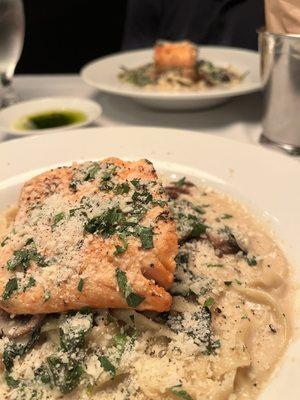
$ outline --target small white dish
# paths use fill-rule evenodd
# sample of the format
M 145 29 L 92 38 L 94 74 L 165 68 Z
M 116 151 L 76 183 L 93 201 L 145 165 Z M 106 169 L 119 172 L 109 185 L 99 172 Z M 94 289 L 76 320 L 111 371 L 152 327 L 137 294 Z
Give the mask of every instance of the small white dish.
M 71 97 L 46 97 L 17 103 L 0 111 L 0 130 L 10 134 L 24 136 L 55 132 L 72 129 L 79 127 L 87 126 L 98 118 L 102 112 L 101 106 L 95 102 L 87 99 Z M 20 119 L 30 116 L 49 111 L 72 111 L 79 111 L 85 115 L 85 119 L 79 122 L 75 122 L 67 125 L 51 128 L 27 130 L 19 128 L 16 125 Z
M 241 83 L 228 87 L 219 87 L 200 91 L 166 91 L 148 90 L 141 88 L 135 87 L 127 83 L 122 82 L 117 78 L 121 67 L 134 68 L 151 62 L 153 58 L 153 49 L 141 50 L 126 52 L 106 57 L 93 61 L 85 66 L 81 71 L 81 75 L 84 81 L 90 85 L 97 88 L 101 91 L 129 98 L 141 104 L 152 108 L 166 110 L 188 110 L 206 108 L 212 107 L 225 102 L 235 96 L 241 95 L 257 91 L 261 89 L 261 82 L 259 68 L 259 56 L 257 52 L 238 48 L 211 46 L 200 46 L 199 51 L 199 58 L 207 60 L 221 66 L 231 65 L 242 73 L 247 74 L 245 78 Z

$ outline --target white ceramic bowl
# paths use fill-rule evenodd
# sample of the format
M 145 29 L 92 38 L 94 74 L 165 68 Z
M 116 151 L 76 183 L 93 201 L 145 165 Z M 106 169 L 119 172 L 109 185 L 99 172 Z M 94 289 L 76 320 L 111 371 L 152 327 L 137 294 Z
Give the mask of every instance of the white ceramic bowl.
M 97 119 L 102 114 L 102 109 L 100 105 L 93 101 L 84 98 L 66 97 L 46 97 L 17 103 L 7 108 L 0 110 L 0 129 L 1 131 L 15 135 L 20 135 L 25 136 L 29 135 L 54 132 L 72 129 L 89 125 L 91 123 Z M 18 129 L 15 125 L 20 118 L 42 112 L 51 111 L 53 110 L 60 111 L 73 110 L 82 112 L 87 116 L 84 121 L 60 127 L 34 130 L 26 130 Z
M 73 161 L 96 160 L 111 156 L 135 160 L 142 158 L 147 158 L 153 161 L 157 170 L 172 173 L 175 180 L 180 176 L 189 176 L 194 179 L 199 179 L 231 195 L 246 204 L 261 218 L 274 229 L 279 241 L 294 268 L 294 285 L 299 288 L 300 276 L 300 214 L 299 210 L 300 198 L 300 164 L 287 156 L 270 151 L 255 145 L 246 144 L 218 137 L 187 131 L 157 128 L 130 127 L 120 128 L 93 128 L 70 131 L 9 141 L 0 144 L 0 209 L 17 201 L 23 183 L 35 175 L 53 167 L 69 164 Z M 277 369 L 258 400 L 300 400 L 300 387 L 298 383 L 300 371 L 300 338 L 299 334 L 300 320 L 297 313 L 294 317 L 294 338 Z
M 241 49 L 225 47 L 201 46 L 199 50 L 200 58 L 209 60 L 216 64 L 222 66 L 231 65 L 236 68 L 242 73 L 248 73 L 244 81 L 234 86 L 225 88 L 214 88 L 202 91 L 186 92 L 178 92 L 146 90 L 142 88 L 137 88 L 127 83 L 121 82 L 118 78 L 118 74 L 121 66 L 132 68 L 151 62 L 153 55 L 152 49 L 134 51 L 117 54 L 96 60 L 86 65 L 81 71 L 81 75 L 85 82 L 105 92 L 128 97 L 146 106 L 158 109 L 175 110 L 184 110 L 206 108 L 214 106 L 223 103 L 232 97 L 260 90 L 261 84 L 259 69 L 259 56 L 257 52 Z

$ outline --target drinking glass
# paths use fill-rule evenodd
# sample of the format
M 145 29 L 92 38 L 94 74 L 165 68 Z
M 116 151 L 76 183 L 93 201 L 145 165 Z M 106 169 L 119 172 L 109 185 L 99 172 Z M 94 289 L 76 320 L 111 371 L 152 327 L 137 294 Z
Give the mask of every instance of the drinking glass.
M 15 68 L 20 57 L 23 46 L 25 26 L 24 17 L 24 12 L 22 0 L 0 0 L 0 79 L 2 87 L 2 95 L 0 107 L 6 107 L 18 101 L 18 98 L 13 89 L 12 84 Z
M 263 85 L 263 133 L 260 138 L 261 143 L 279 148 L 291 155 L 300 156 L 300 129 L 299 124 L 300 90 L 300 34 L 277 34 L 271 33 L 261 30 L 259 33 L 259 46 L 261 57 L 261 69 Z

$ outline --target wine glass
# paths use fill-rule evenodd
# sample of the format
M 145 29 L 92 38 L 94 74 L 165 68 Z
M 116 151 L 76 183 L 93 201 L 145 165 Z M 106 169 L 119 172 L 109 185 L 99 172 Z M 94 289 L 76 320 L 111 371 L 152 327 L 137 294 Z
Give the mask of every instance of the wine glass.
M 3 95 L 2 95 L 0 107 L 6 107 L 20 100 L 13 90 L 12 84 L 15 68 L 20 57 L 23 46 L 25 26 L 24 17 L 24 12 L 22 0 L 0 0 L 0 80 L 2 87 Z

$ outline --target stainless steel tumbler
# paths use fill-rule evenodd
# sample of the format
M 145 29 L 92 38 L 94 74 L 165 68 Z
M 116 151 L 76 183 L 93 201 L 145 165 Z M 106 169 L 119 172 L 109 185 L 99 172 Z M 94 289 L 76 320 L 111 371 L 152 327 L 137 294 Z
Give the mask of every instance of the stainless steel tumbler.
M 274 34 L 261 30 L 259 33 L 259 48 L 261 60 L 261 72 L 263 87 L 263 132 L 260 139 L 261 143 L 272 145 L 280 148 L 292 155 L 300 155 L 300 35 L 292 35 Z

